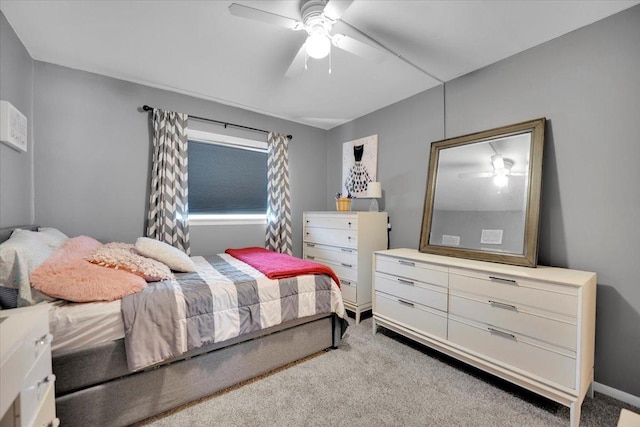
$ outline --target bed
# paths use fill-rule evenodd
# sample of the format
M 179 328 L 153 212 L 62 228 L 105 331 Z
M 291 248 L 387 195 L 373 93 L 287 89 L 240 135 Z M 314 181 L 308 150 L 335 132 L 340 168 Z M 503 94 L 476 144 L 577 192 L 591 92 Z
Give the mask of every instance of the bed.
M 331 282 L 331 306 L 329 310 L 311 310 L 295 318 L 289 315 L 283 304 L 281 319 L 265 323 L 266 328 L 244 327 L 242 333 L 218 334 L 216 340 L 203 338 L 199 341 L 207 344 L 185 347 L 185 353 L 179 352 L 164 360 L 149 359 L 132 367 L 124 335 L 131 332 L 131 325 L 123 323 L 123 305 L 131 304 L 133 295 L 117 301 L 76 304 L 56 300 L 45 303 L 50 305 L 50 325 L 54 340 L 52 344 L 53 371 L 56 376 L 56 412 L 64 426 L 83 425 L 119 426 L 131 424 L 209 395 L 251 378 L 324 350 L 338 347 L 346 327 L 341 297 L 334 280 L 327 277 L 321 280 Z M 215 265 L 229 263 L 246 273 L 253 271 L 251 266 L 242 266 L 241 261 L 219 255 L 205 261 L 210 275 L 218 274 Z M 0 242 L 7 240 L 15 227 L 0 230 Z M 185 275 L 192 284 L 195 276 L 203 273 L 198 272 Z M 136 294 L 137 298 L 156 284 L 150 283 L 148 288 Z M 147 336 L 148 330 L 142 329 L 141 336 Z M 34 230 L 38 228 L 28 226 L 19 228 Z M 301 276 L 289 280 L 308 280 Z M 271 316 L 265 308 L 263 316 Z M 315 284 L 322 281 L 315 276 Z

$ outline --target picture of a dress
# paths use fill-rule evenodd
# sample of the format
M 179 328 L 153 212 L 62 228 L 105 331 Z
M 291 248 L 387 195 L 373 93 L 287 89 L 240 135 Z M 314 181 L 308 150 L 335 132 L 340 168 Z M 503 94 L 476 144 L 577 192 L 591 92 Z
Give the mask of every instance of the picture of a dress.
M 342 183 L 343 187 L 342 191 L 343 195 L 350 195 L 355 198 L 362 197 L 366 197 L 368 183 L 376 181 L 377 157 L 377 134 L 371 136 L 348 142 L 343 144 L 343 164 Z

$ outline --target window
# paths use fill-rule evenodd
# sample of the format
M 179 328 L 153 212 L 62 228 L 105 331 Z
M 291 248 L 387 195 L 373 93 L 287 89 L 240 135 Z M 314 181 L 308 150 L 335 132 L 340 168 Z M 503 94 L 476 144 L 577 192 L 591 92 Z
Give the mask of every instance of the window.
M 192 224 L 266 224 L 267 196 L 267 143 L 192 130 L 188 130 L 188 161 L 189 219 Z

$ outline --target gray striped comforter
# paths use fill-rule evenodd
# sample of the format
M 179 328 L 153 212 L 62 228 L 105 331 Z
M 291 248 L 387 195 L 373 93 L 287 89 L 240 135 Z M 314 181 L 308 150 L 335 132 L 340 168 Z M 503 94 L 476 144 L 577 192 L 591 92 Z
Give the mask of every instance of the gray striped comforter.
M 210 257 L 193 257 L 198 272 L 176 274 L 176 279 L 153 283 L 140 292 L 123 298 L 121 305 L 125 329 L 125 343 L 128 367 L 132 371 L 142 369 L 206 344 L 225 341 L 245 333 L 270 327 L 294 319 L 317 314 L 335 312 L 340 318 L 344 317 L 344 308 L 340 288 L 326 275 L 307 275 L 273 281 L 252 267 L 224 253 Z

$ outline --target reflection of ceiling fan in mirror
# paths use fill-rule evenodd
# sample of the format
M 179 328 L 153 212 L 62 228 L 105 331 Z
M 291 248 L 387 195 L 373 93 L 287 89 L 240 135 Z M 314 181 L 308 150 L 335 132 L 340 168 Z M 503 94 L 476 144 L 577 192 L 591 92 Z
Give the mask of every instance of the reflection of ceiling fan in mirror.
M 302 0 L 300 6 L 301 21 L 236 3 L 232 3 L 229 7 L 230 14 L 237 16 L 280 26 L 296 31 L 306 31 L 308 36 L 291 63 L 285 75 L 290 78 L 307 67 L 308 58 L 320 59 L 330 55 L 332 45 L 336 47 L 368 60 L 378 62 L 384 59 L 385 52 L 378 48 L 342 34 L 331 34 L 334 25 L 354 0 Z
M 479 172 L 461 173 L 457 175 L 461 178 L 492 178 L 495 185 L 500 188 L 505 187 L 508 183 L 508 176 L 526 176 L 526 173 L 517 172 L 513 172 L 514 161 L 504 157 L 500 154 L 494 154 L 491 158 L 491 163 L 493 167 L 493 171 L 487 172 Z

